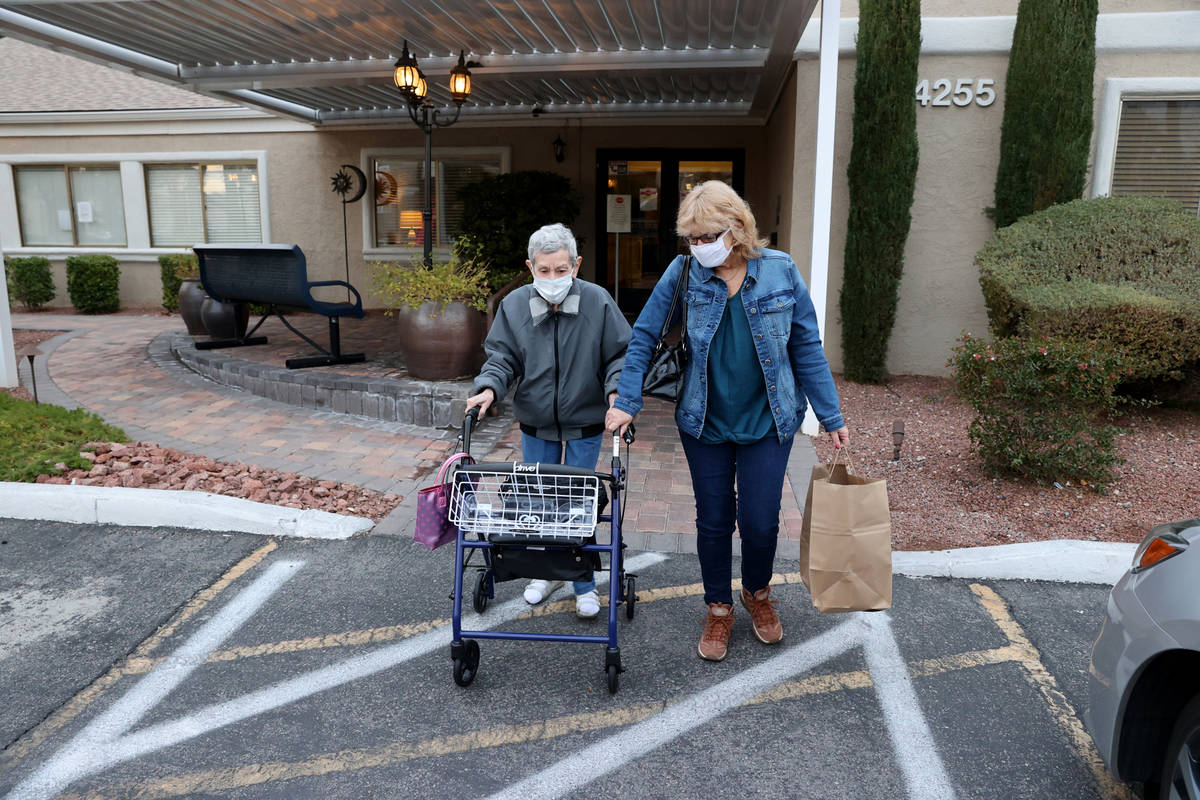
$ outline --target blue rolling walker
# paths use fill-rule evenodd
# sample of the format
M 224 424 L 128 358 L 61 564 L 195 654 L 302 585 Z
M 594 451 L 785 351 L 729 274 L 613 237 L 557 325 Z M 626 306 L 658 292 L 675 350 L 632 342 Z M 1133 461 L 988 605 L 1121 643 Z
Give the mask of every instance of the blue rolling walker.
M 618 606 L 624 602 L 626 618 L 632 620 L 636 609 L 635 575 L 623 572 L 621 531 L 621 494 L 625 486 L 626 471 L 620 455 L 621 438 L 614 433 L 610 474 L 570 466 L 539 463 L 512 462 L 460 464 L 452 479 L 449 520 L 457 527 L 453 602 L 451 654 L 454 680 L 459 686 L 468 687 L 477 675 L 480 656 L 479 639 L 590 643 L 606 645 L 604 665 L 609 693 L 617 693 L 622 668 L 617 631 Z M 472 597 L 472 608 L 481 614 L 494 596 L 495 583 L 516 579 L 583 580 L 597 570 L 603 571 L 602 555 L 607 553 L 610 578 L 607 636 L 462 629 L 464 575 L 476 550 L 483 555 Z M 470 453 L 470 432 L 479 412 L 472 407 L 462 425 L 462 452 Z M 611 534 L 609 543 L 597 543 L 595 533 L 599 523 L 609 523 Z M 634 441 L 632 425 L 623 437 L 628 445 Z

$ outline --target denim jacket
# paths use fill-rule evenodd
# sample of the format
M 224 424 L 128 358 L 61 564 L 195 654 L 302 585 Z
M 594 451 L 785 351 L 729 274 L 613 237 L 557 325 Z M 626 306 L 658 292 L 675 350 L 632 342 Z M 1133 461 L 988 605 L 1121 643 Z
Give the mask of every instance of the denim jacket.
M 839 399 L 820 340 L 814 307 L 798 268 L 785 252 L 763 249 L 759 257 L 750 260 L 738 296 L 745 307 L 779 440 L 783 441 L 794 435 L 810 401 L 816 417 L 828 432 L 843 427 Z M 692 257 L 679 256 L 672 262 L 658 282 L 634 326 L 618 386 L 619 396 L 613 406 L 635 416 L 643 406 L 641 388 L 649 360 L 660 334 L 677 281 L 685 264 L 689 267 L 687 293 L 687 342 L 689 358 L 675 417 L 680 430 L 694 437 L 700 437 L 706 418 L 709 348 L 729 298 L 727 284 L 710 269 L 703 267 Z M 676 325 L 681 311 L 677 308 L 670 325 Z

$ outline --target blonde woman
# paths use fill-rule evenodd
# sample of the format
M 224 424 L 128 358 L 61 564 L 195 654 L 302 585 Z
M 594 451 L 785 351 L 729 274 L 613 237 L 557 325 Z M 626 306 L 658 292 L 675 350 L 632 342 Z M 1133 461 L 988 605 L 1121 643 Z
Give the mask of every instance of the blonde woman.
M 697 511 L 697 547 L 707 609 L 697 653 L 705 660 L 720 661 L 726 656 L 734 619 L 732 589 L 732 535 L 736 524 L 741 541 L 741 602 L 750 614 L 754 635 L 765 644 L 777 644 L 783 637 L 782 625 L 770 596 L 783 481 L 793 439 L 809 403 L 836 449 L 848 443 L 849 436 L 839 409 L 839 399 L 821 343 L 814 308 L 797 266 L 786 253 L 763 248 L 750 207 L 731 187 L 717 180 L 697 185 L 682 201 L 677 218 L 677 232 L 690 246 L 690 256 L 678 256 L 663 274 L 634 326 L 614 404 L 605 417 L 607 430 L 623 430 L 642 408 L 641 387 L 649 359 L 662 329 L 676 284 L 687 269 L 687 343 L 690 355 L 675 416 L 692 478 Z

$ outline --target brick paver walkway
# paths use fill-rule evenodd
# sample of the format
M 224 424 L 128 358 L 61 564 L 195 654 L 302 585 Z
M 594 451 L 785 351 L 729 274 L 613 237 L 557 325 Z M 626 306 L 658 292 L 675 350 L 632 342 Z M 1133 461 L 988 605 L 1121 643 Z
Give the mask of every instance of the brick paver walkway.
M 400 494 L 406 501 L 376 528 L 375 534 L 410 535 L 414 493 L 454 447 L 457 431 L 425 428 L 299 407 L 264 399 L 202 378 L 168 357 L 151 352 L 149 345 L 159 334 L 184 328 L 178 316 L 88 316 L 42 313 L 13 315 L 13 327 L 62 330 L 68 332 L 41 345 L 47 355 L 35 362 L 41 399 L 70 407 L 83 406 L 124 429 L 131 437 L 220 459 L 274 468 Z M 630 547 L 677 552 L 695 551 L 694 508 L 690 479 L 669 404 L 650 399 L 637 421 L 638 439 L 631 450 L 623 532 Z M 403 366 L 390 346 L 393 321 L 379 314 L 344 322 L 343 351 L 365 351 L 369 362 L 336 368 L 339 372 L 403 378 Z M 816 457 L 810 438 L 797 436 L 783 498 L 779 556 L 795 559 L 808 474 Z M 475 435 L 472 451 L 479 460 L 506 461 L 519 459 L 519 432 L 510 418 L 489 419 Z M 286 358 L 312 351 L 273 319 L 263 327 L 270 344 L 225 351 L 244 359 L 281 366 Z M 326 338 L 324 317 L 298 315 L 292 322 L 321 343 Z M 28 364 L 20 364 L 26 386 Z

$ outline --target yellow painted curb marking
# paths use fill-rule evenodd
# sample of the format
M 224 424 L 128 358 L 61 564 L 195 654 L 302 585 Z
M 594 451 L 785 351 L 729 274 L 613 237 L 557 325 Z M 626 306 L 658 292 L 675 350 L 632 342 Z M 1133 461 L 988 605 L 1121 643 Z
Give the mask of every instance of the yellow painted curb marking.
M 987 613 L 1022 656 L 1015 660 L 1024 667 L 1031 683 L 1038 689 L 1046 701 L 1052 717 L 1091 772 L 1103 798 L 1137 799 L 1128 787 L 1117 782 L 1108 771 L 1095 745 L 1069 701 L 1059 688 L 1056 680 L 1044 665 L 1039 652 L 1032 644 L 1022 628 L 1010 614 L 1005 600 L 991 588 L 981 584 L 971 584 L 970 589 L 976 594 Z

